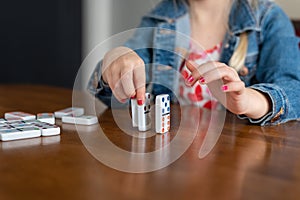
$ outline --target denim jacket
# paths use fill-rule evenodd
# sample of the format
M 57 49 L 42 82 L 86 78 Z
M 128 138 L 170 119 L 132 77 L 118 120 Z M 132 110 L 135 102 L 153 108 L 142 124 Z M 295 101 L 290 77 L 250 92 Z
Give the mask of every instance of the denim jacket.
M 248 73 L 240 75 L 246 86 L 262 92 L 270 97 L 272 105 L 271 111 L 261 118 L 257 120 L 251 119 L 245 116 L 238 116 L 241 118 L 247 119 L 252 123 L 263 125 L 273 125 L 282 123 L 300 118 L 300 53 L 298 45 L 299 39 L 296 37 L 295 32 L 290 20 L 282 10 L 273 1 L 267 0 L 259 0 L 259 4 L 255 7 L 251 6 L 248 0 L 238 0 L 233 3 L 230 13 L 229 18 L 228 30 L 222 44 L 222 48 L 220 62 L 228 63 L 239 43 L 239 35 L 244 32 L 248 32 L 248 49 L 245 64 Z M 190 35 L 189 8 L 183 1 L 177 0 L 175 5 L 173 0 L 164 0 L 153 9 L 153 10 L 143 17 L 140 25 L 133 36 L 126 42 L 125 46 L 135 50 L 145 63 L 147 83 L 154 83 L 148 87 L 154 95 L 165 93 L 170 93 L 174 95 L 178 89 L 178 70 L 183 57 L 189 46 Z M 106 104 L 110 105 L 111 97 L 112 93 L 108 86 L 101 81 L 101 61 L 93 72 L 98 74 L 96 87 L 91 83 L 96 80 L 91 79 L 88 87 L 90 91 Z

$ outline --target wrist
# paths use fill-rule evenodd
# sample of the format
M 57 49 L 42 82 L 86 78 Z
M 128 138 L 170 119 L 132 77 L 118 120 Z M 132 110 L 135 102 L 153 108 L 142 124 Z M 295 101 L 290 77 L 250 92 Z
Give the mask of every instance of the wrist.
M 271 100 L 268 94 L 249 88 L 246 89 L 246 90 L 248 94 L 247 97 L 247 108 L 244 114 L 245 115 L 250 118 L 255 119 L 259 119 L 266 115 L 266 114 L 270 112 L 271 108 Z

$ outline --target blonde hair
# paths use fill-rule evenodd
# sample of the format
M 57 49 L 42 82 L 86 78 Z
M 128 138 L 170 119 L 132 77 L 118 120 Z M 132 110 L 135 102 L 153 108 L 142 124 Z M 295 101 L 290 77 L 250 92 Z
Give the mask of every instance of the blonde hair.
M 229 62 L 229 66 L 233 67 L 236 71 L 237 71 L 241 70 L 244 66 L 248 48 L 248 33 L 246 32 L 244 32 L 240 34 L 239 44 L 232 56 Z M 258 2 L 258 0 L 248 0 L 252 8 L 257 8 Z M 239 0 L 235 0 L 237 1 Z
M 229 62 L 229 66 L 233 67 L 236 71 L 238 71 L 244 67 L 246 57 L 247 53 L 248 45 L 248 36 L 247 32 L 245 32 L 240 34 L 240 39 L 239 44 L 237 48 L 233 54 Z

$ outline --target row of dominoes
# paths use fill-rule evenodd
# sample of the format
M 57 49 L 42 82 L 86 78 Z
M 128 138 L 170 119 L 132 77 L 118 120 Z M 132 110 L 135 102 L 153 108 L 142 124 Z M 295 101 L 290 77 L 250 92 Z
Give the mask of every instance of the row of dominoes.
M 57 111 L 53 113 L 41 113 L 34 115 L 29 113 L 21 112 L 8 112 L 4 114 L 4 119 L 0 119 L 0 140 L 5 141 L 21 139 L 37 137 L 42 136 L 49 136 L 56 135 L 60 134 L 60 127 L 55 125 L 55 118 L 61 119 L 63 123 L 69 123 L 81 125 L 90 125 L 98 123 L 98 120 L 96 116 L 83 115 L 84 113 L 84 108 L 71 107 L 61 110 Z
M 63 123 L 70 123 L 82 125 L 90 125 L 94 124 L 98 122 L 98 120 L 96 116 L 86 115 L 84 115 L 84 109 L 82 108 L 75 107 L 72 107 L 57 111 L 53 113 L 39 113 L 35 115 L 29 113 L 21 112 L 11 112 L 5 113 L 5 119 L 0 119 L 0 124 L 2 120 L 3 121 L 9 121 L 30 120 L 37 120 L 42 122 L 46 122 L 51 124 L 55 124 L 55 118 L 61 119 Z
M 48 136 L 59 135 L 60 133 L 60 127 L 53 124 L 48 123 L 36 120 L 1 120 L 0 127 L 0 140 L 5 141 L 15 140 L 20 139 L 35 138 L 33 137 Z
M 138 127 L 139 132 L 140 131 L 146 131 L 150 129 L 151 127 L 151 112 L 150 114 L 151 109 L 150 100 L 151 96 L 148 92 L 145 95 L 145 101 L 143 105 L 138 105 L 136 99 L 131 99 L 131 106 L 132 122 L 132 126 L 134 127 Z M 167 94 L 164 94 L 156 96 L 155 103 L 155 129 L 156 133 L 158 133 L 162 134 L 168 132 L 170 129 L 170 96 Z

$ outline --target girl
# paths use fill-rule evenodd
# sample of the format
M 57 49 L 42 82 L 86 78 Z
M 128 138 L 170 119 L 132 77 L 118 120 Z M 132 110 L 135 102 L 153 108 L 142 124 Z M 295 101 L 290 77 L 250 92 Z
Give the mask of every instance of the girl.
M 89 90 L 105 103 L 109 105 L 112 93 L 120 102 L 124 102 L 131 97 L 136 97 L 139 104 L 143 104 L 144 100 L 146 82 L 155 82 L 151 86 L 152 94 L 171 93 L 168 87 L 180 97 L 180 102 L 184 102 L 210 108 L 218 101 L 230 111 L 236 114 L 241 118 L 247 119 L 252 123 L 263 125 L 270 124 L 277 124 L 300 118 L 300 66 L 300 57 L 298 45 L 299 40 L 295 35 L 293 27 L 289 19 L 285 14 L 273 1 L 266 0 L 163 0 L 158 6 L 142 19 L 140 27 L 132 38 L 122 47 L 116 48 L 108 52 L 96 68 L 89 85 Z M 216 98 L 209 101 L 204 97 L 211 94 Z M 179 71 L 183 77 L 177 77 L 173 70 Z M 186 61 L 182 61 L 181 57 L 186 57 Z M 186 39 L 183 35 L 190 36 Z M 219 81 L 223 85 L 218 85 Z

